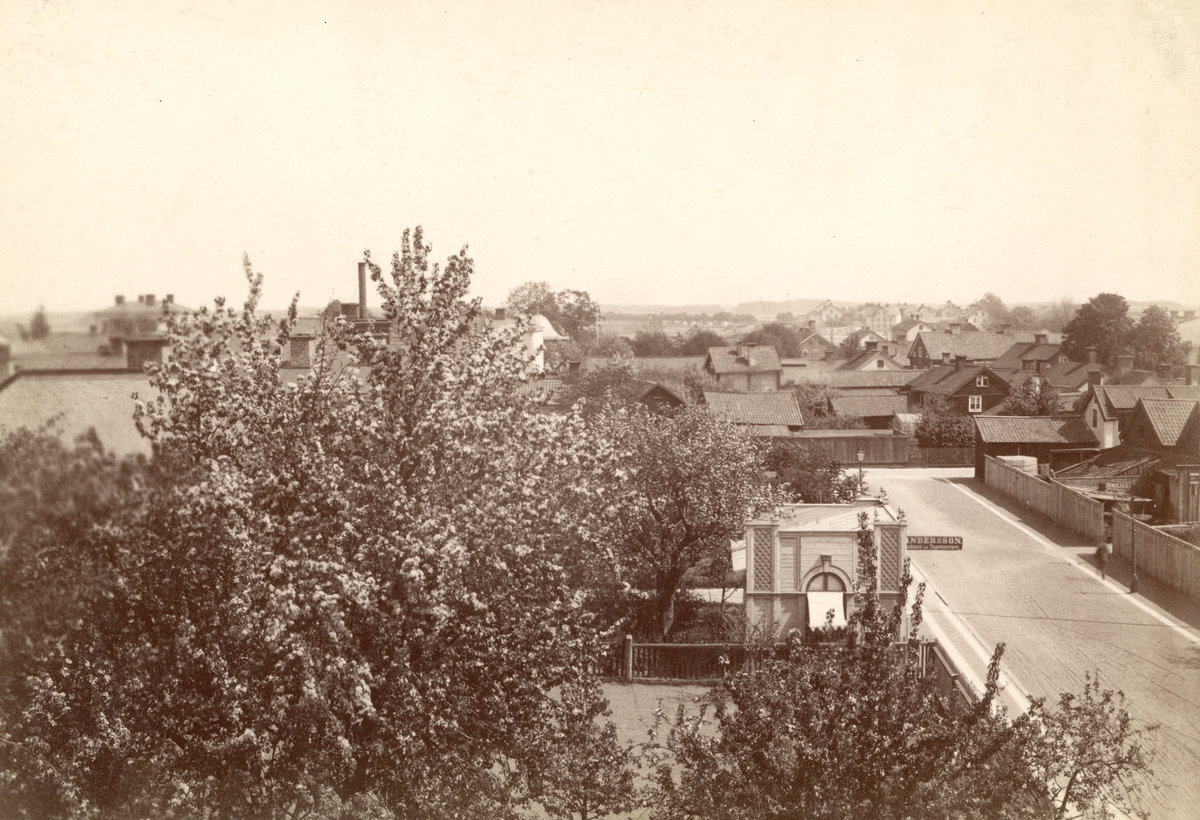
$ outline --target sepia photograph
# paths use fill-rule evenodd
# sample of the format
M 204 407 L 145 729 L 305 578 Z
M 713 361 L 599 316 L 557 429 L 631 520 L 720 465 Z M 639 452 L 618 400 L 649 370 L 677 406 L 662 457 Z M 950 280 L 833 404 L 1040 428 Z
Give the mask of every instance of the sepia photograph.
M 862 0 L 666 0 L 235 2 L 3 0 L 0 4 L 0 641 L 0 818 L 19 820 L 785 820 L 1200 819 L 1200 5 L 1190 0 Z

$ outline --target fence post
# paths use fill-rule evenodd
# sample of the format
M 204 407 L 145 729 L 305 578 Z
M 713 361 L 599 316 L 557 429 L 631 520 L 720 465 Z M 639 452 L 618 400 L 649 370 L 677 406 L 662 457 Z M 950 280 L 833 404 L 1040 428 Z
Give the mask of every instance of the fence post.
M 632 634 L 626 634 L 625 638 L 624 657 L 624 676 L 627 682 L 632 682 L 633 678 L 633 638 Z

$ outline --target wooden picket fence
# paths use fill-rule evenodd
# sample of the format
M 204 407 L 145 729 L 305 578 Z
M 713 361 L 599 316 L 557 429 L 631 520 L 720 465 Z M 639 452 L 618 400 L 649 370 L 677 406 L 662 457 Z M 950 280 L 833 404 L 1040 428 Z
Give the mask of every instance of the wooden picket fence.
M 1113 553 L 1136 566 L 1137 573 L 1149 576 L 1182 592 L 1194 599 L 1200 600 L 1200 548 L 1190 543 L 1141 522 L 1121 512 L 1113 511 Z
M 1096 544 L 1106 543 L 1103 503 L 1087 497 L 1052 479 L 1046 480 L 1026 473 L 1003 463 L 990 456 L 985 459 L 985 480 L 988 485 L 1036 510 L 1061 526 L 1079 534 Z

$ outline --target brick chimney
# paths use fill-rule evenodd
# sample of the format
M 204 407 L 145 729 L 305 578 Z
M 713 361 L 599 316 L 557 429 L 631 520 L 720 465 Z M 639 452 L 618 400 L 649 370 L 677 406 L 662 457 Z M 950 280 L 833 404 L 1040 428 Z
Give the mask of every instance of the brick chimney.
M 164 298 L 164 304 L 174 304 L 174 294 L 166 294 Z
M 145 304 L 151 307 L 155 305 L 156 298 L 155 294 L 145 294 Z
M 967 358 L 966 354 L 958 354 L 955 358 L 955 370 L 960 371 L 966 366 Z
M 1134 357 L 1132 354 L 1121 354 L 1116 357 L 1116 375 L 1119 380 L 1132 371 L 1133 367 Z
M 943 351 L 942 356 L 942 364 L 949 364 L 951 360 L 951 353 L 948 351 Z
M 501 307 L 495 309 L 494 314 L 494 318 L 499 321 L 506 319 L 506 308 Z
M 1048 344 L 1048 333 L 1035 333 L 1035 344 L 1040 345 L 1044 345 Z
M 1086 348 L 1087 356 L 1087 365 L 1093 365 L 1097 364 L 1097 350 L 1094 346 Z
M 130 338 L 125 340 L 125 348 L 127 363 L 127 369 L 131 370 L 140 371 L 144 369 L 144 365 L 149 363 L 162 364 L 163 351 L 168 339 L 159 335 L 139 338 Z
M 145 296 L 143 295 L 138 295 L 138 303 L 140 304 L 144 304 L 145 302 Z
M 1088 370 L 1088 384 L 1091 386 L 1098 386 L 1103 384 L 1103 372 L 1099 370 Z
M 124 295 L 115 295 L 115 306 L 123 306 L 125 303 L 125 299 Z
M 864 349 L 868 351 L 876 351 L 878 348 L 878 340 L 869 340 L 864 342 Z
M 568 361 L 568 372 L 573 374 L 577 374 L 581 368 L 581 361 Z
M 1190 386 L 1193 385 L 1200 385 L 1200 365 L 1186 365 L 1185 384 Z

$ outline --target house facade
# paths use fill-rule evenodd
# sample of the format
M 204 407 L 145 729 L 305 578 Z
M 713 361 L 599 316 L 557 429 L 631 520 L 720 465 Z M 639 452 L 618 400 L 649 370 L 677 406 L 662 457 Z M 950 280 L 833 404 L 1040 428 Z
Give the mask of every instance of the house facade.
M 969 362 L 993 362 L 1008 351 L 1017 342 L 1033 342 L 1033 333 L 994 333 L 981 331 L 967 332 L 956 332 L 952 329 L 945 332 L 920 332 L 908 354 L 913 369 L 926 369 L 940 363 L 945 363 L 964 355 Z
M 776 350 L 773 346 L 763 346 L 751 344 L 740 344 L 733 347 L 710 348 L 703 366 L 721 385 L 744 391 L 776 391 L 780 388 L 782 377 L 782 365 Z
M 999 407 L 1007 398 L 1010 384 L 987 365 L 968 364 L 965 357 L 960 356 L 951 364 L 945 364 L 921 373 L 908 384 L 908 407 L 910 412 L 919 413 L 935 397 L 943 399 L 952 412 L 964 415 L 971 415 L 990 412 Z
M 853 505 L 803 504 L 783 506 L 775 517 L 750 520 L 745 526 L 746 584 L 744 602 L 749 623 L 777 627 L 784 638 L 794 630 L 804 635 L 806 628 L 819 629 L 826 623 L 827 614 L 832 610 L 834 626 L 844 626 L 853 610 L 853 592 L 861 572 L 858 562 L 859 515 L 865 512 L 876 558 L 877 583 L 881 602 L 886 608 L 897 601 L 903 565 L 907 554 L 907 523 L 902 514 L 896 513 L 875 498 Z

